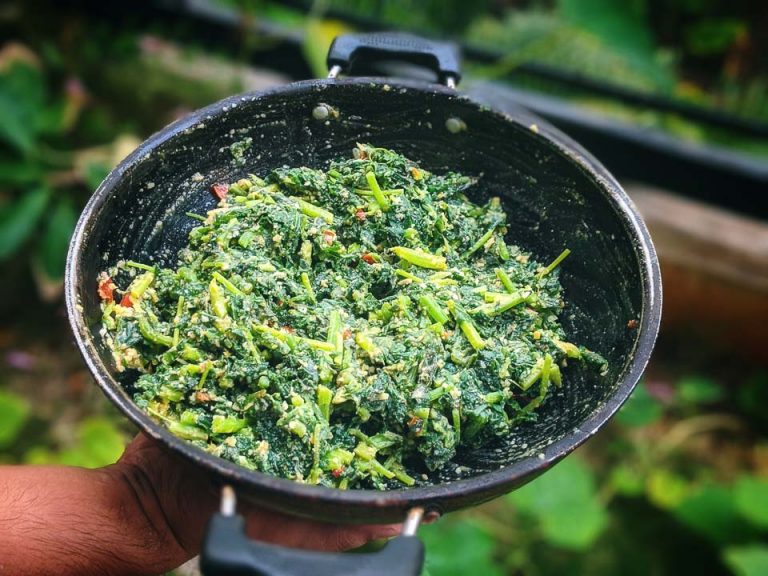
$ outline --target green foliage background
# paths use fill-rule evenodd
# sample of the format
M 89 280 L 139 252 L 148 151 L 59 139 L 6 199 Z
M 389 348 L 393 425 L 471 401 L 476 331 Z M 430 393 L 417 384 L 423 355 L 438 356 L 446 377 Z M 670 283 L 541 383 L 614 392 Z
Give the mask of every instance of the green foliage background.
M 87 20 L 89 15 L 43 2 L 30 8 L 15 1 L 17 20 L 0 20 L 0 28 L 12 31 L 0 49 L 0 268 L 8 281 L 0 284 L 0 353 L 5 358 L 0 378 L 0 461 L 8 463 L 59 463 L 96 467 L 116 461 L 132 431 L 96 391 L 72 346 L 61 312 L 61 288 L 67 244 L 80 209 L 109 169 L 153 131 L 187 111 L 248 87 L 242 59 L 269 52 L 279 39 L 244 35 L 239 54 L 223 47 L 202 49 L 182 29 L 126 22 L 122 30 Z M 433 576 L 460 574 L 675 574 L 692 572 L 753 576 L 768 574 L 768 380 L 765 372 L 700 370 L 684 366 L 662 367 L 660 380 L 641 385 L 607 430 L 532 484 L 482 507 L 449 516 L 419 532 L 427 545 L 427 572 Z M 505 77 L 527 61 L 540 63 L 768 122 L 768 63 L 757 55 L 768 52 L 759 1 L 669 0 L 665 2 L 593 0 L 502 2 L 330 0 L 313 4 L 309 17 L 299 3 L 219 2 L 241 10 L 243 21 L 263 21 L 303 34 L 305 66 L 322 76 L 325 51 L 333 37 L 351 26 L 324 15 L 327 9 L 343 10 L 388 25 L 451 36 L 505 53 L 496 66 L 469 68 L 468 80 Z M 669 115 L 659 115 L 518 77 L 521 86 L 550 91 L 614 119 L 662 129 L 697 143 L 716 143 L 759 154 L 768 153 L 768 145 L 713 131 Z M 36 17 L 44 10 L 51 13 L 50 24 Z M 171 44 L 165 37 L 186 38 Z

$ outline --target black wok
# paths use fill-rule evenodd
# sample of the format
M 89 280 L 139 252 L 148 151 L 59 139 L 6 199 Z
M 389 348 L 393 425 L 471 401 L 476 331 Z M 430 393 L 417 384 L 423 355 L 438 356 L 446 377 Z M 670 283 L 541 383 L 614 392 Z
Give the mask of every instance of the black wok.
M 482 503 L 531 481 L 597 432 L 628 398 L 647 363 L 657 333 L 662 303 L 658 262 L 646 228 L 626 194 L 603 166 L 573 141 L 549 125 L 531 119 L 526 113 L 504 114 L 480 104 L 443 85 L 418 81 L 350 77 L 299 82 L 265 91 L 234 96 L 185 117 L 149 138 L 106 177 L 84 209 L 70 246 L 66 277 L 67 308 L 74 335 L 87 365 L 107 397 L 143 431 L 234 486 L 241 497 L 270 508 L 297 515 L 336 522 L 398 522 L 413 508 L 442 513 Z M 329 159 L 348 156 L 357 141 L 392 148 L 436 172 L 452 170 L 480 176 L 474 200 L 499 195 L 509 216 L 509 240 L 532 252 L 541 262 L 553 259 L 567 245 L 573 252 L 560 269 L 567 307 L 561 319 L 568 336 L 607 357 L 610 368 L 605 380 L 572 364 L 565 372 L 564 383 L 540 409 L 538 421 L 520 426 L 500 445 L 458 456 L 458 464 L 433 475 L 428 485 L 392 491 L 338 490 L 301 484 L 246 469 L 209 454 L 169 433 L 134 404 L 128 392 L 131 376 L 118 373 L 99 333 L 100 312 L 96 286 L 97 273 L 123 258 L 172 266 L 194 223 L 184 212 L 203 213 L 216 204 L 208 189 L 213 182 L 231 181 L 250 173 L 262 174 L 281 165 L 322 167 Z M 340 38 L 328 58 L 334 72 L 387 54 L 434 68 L 442 81 L 451 84 L 459 77 L 452 54 L 443 46 L 426 45 L 389 36 Z M 228 146 L 249 136 L 253 141 L 241 164 L 233 159 Z M 311 557 L 314 574 L 324 573 L 321 560 Z

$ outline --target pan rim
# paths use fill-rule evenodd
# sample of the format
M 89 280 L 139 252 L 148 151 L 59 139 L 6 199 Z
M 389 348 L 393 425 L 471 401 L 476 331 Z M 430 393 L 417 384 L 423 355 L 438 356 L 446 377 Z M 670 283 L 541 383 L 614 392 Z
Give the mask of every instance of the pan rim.
M 433 507 L 475 494 L 502 493 L 547 469 L 588 440 L 608 421 L 628 398 L 647 365 L 660 325 L 662 297 L 659 263 L 649 232 L 633 203 L 616 180 L 601 163 L 568 136 L 543 121 L 532 136 L 545 139 L 558 152 L 575 164 L 596 183 L 609 203 L 614 206 L 634 247 L 642 283 L 642 302 L 638 335 L 628 361 L 611 394 L 580 426 L 548 446 L 538 455 L 531 455 L 495 470 L 464 479 L 432 485 L 383 491 L 371 490 L 343 490 L 304 484 L 248 469 L 213 455 L 173 435 L 154 421 L 134 403 L 101 362 L 79 303 L 77 278 L 84 244 L 115 184 L 149 153 L 184 130 L 208 121 L 228 107 L 242 102 L 283 96 L 340 85 L 369 86 L 384 97 L 386 93 L 380 89 L 386 85 L 393 89 L 415 90 L 461 100 L 483 112 L 496 115 L 500 120 L 526 127 L 520 120 L 507 113 L 495 110 L 449 88 L 417 81 L 394 80 L 387 78 L 348 78 L 340 80 L 308 80 L 228 97 L 177 120 L 149 137 L 110 172 L 91 197 L 80 215 L 69 246 L 65 277 L 65 294 L 68 319 L 79 350 L 89 370 L 104 394 L 142 431 L 192 462 L 200 465 L 227 481 L 284 497 L 346 507 L 403 509 L 416 506 Z

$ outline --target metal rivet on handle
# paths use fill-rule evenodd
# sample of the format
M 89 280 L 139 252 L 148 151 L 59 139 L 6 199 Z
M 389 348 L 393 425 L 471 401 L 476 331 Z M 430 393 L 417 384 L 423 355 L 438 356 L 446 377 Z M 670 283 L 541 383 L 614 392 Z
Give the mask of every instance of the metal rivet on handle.
M 424 509 L 420 507 L 410 509 L 404 523 L 401 534 L 403 536 L 415 536 L 424 514 Z
M 236 512 L 236 497 L 234 489 L 228 485 L 224 485 L 222 489 L 222 494 L 220 510 L 221 515 L 226 516 L 234 516 Z

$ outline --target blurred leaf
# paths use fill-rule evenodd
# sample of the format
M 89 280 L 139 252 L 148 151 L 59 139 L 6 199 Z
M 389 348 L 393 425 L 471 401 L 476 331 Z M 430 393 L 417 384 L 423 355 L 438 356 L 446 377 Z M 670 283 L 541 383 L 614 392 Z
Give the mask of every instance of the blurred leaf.
M 331 44 L 334 38 L 341 34 L 352 31 L 347 25 L 339 21 L 314 18 L 309 18 L 305 28 L 304 42 L 302 47 L 305 58 L 314 76 L 318 78 L 322 78 L 326 76 L 328 72 L 326 61 L 326 57 Z
M 49 214 L 38 248 L 37 258 L 42 271 L 47 278 L 55 280 L 63 277 L 67 252 L 70 238 L 74 229 L 77 219 L 77 214 L 69 197 L 65 196 L 58 200 Z
M 96 190 L 109 173 L 110 167 L 103 163 L 90 163 L 85 168 L 85 179 L 89 190 Z
M 17 200 L 6 203 L 0 210 L 0 261 L 9 257 L 16 251 L 33 232 L 39 219 L 42 215 L 46 207 L 50 193 L 50 189 L 41 186 L 26 192 Z
M 683 523 L 695 531 L 716 543 L 722 544 L 736 540 L 740 535 L 745 533 L 745 525 L 739 516 L 730 490 L 721 486 L 713 485 L 704 487 L 700 490 L 684 499 L 678 506 L 673 509 L 673 514 Z
M 624 426 L 633 427 L 646 426 L 656 422 L 663 416 L 663 408 L 659 401 L 651 396 L 643 382 L 641 382 L 636 386 L 635 390 L 616 416 L 616 420 Z
M 612 49 L 620 51 L 637 60 L 654 60 L 655 43 L 650 25 L 646 17 L 643 5 L 636 2 L 617 2 L 613 0 L 557 0 L 557 8 L 564 20 L 593 34 L 599 38 Z
M 34 146 L 34 140 L 39 126 L 40 118 L 44 108 L 44 81 L 41 71 L 28 63 L 21 61 L 15 61 L 0 74 L 0 139 L 4 141 L 21 152 L 26 153 L 30 152 Z
M 616 492 L 622 495 L 632 497 L 642 495 L 645 489 L 644 480 L 640 474 L 627 465 L 620 465 L 613 468 L 610 475 L 610 482 Z
M 80 441 L 82 449 L 94 462 L 94 468 L 114 463 L 123 453 L 126 443 L 126 439 L 113 422 L 103 417 L 95 417 L 84 420 L 81 424 L 79 430 Z
M 753 545 L 726 548 L 723 555 L 726 564 L 729 566 L 736 576 L 765 576 L 768 572 L 768 547 L 764 544 L 751 544 Z
M 468 574 L 481 574 L 489 576 L 502 575 L 502 570 L 493 562 L 494 540 L 478 522 L 468 519 L 451 518 L 420 528 L 419 535 L 426 547 L 425 573 L 430 573 L 434 576 L 464 576 Z
M 679 381 L 676 387 L 676 394 L 678 402 L 685 405 L 694 405 L 711 404 L 717 402 L 722 399 L 724 395 L 724 391 L 717 383 L 710 379 L 701 377 L 688 377 Z
M 597 499 L 593 474 L 589 467 L 577 458 L 571 457 L 566 459 L 536 480 L 506 497 L 521 512 L 537 517 L 544 535 L 552 544 L 574 550 L 584 550 L 590 547 L 606 527 L 608 519 L 606 512 Z
M 694 23 L 687 27 L 684 34 L 685 43 L 691 54 L 699 56 L 710 56 L 724 53 L 741 37 L 748 34 L 748 26 L 743 20 L 732 18 L 718 18 L 716 19 L 705 19 Z
M 763 528 L 768 528 L 768 480 L 752 476 L 742 476 L 737 481 L 733 490 L 736 507 L 742 516 L 756 526 Z
M 29 412 L 29 406 L 25 399 L 15 394 L 0 390 L 0 448 L 4 448 L 13 444 L 27 419 Z
M 126 440 L 115 424 L 107 418 L 95 416 L 84 420 L 78 426 L 76 444 L 57 453 L 42 447 L 36 447 L 25 453 L 25 462 L 30 464 L 53 463 L 90 468 L 96 468 L 112 464 L 118 460 L 125 448 Z
M 594 33 L 555 14 L 537 10 L 527 11 L 509 10 L 502 20 L 489 16 L 477 19 L 468 30 L 467 39 L 470 43 L 502 53 L 516 65 L 528 61 L 542 62 L 560 69 L 570 70 L 601 80 L 609 78 L 611 82 L 647 91 L 666 91 L 672 89 L 675 84 L 671 66 L 649 53 L 639 57 L 620 50 Z
M 17 161 L 7 162 L 0 161 L 0 182 L 13 185 L 28 184 L 33 184 L 38 182 L 42 179 L 44 172 L 42 168 L 36 163 L 32 162 L 21 162 Z
M 744 413 L 764 422 L 768 422 L 768 411 L 765 410 L 765 406 L 768 405 L 768 372 L 762 371 L 752 375 L 739 387 L 737 400 L 739 407 Z
M 549 514 L 543 518 L 542 530 L 549 542 L 555 545 L 574 550 L 588 550 L 608 524 L 608 518 L 606 512 L 596 500 L 574 502 L 568 510 L 561 510 Z
M 24 464 L 35 465 L 54 464 L 59 463 L 58 456 L 47 448 L 40 446 L 34 446 L 28 450 L 24 455 L 23 460 Z
M 677 507 L 687 497 L 690 492 L 690 487 L 687 481 L 682 477 L 669 470 L 661 469 L 656 469 L 650 473 L 646 483 L 646 490 L 649 500 L 659 508 L 666 509 Z

